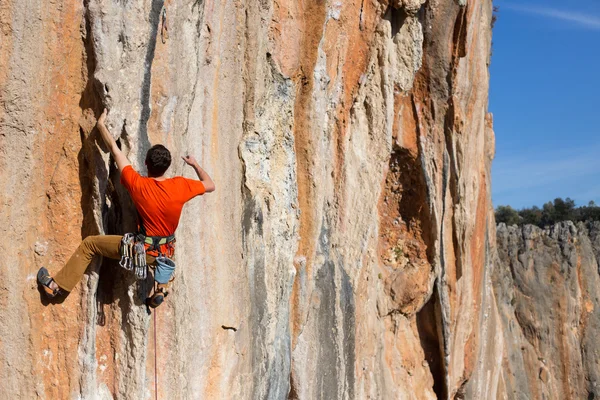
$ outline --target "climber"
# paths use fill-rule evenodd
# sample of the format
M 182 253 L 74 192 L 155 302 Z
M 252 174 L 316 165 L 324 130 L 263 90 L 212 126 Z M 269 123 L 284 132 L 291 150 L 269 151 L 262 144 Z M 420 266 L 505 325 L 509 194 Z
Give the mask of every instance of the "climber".
M 121 173 L 121 182 L 129 192 L 140 218 L 138 233 L 124 235 L 103 235 L 86 237 L 64 267 L 52 277 L 46 268 L 40 268 L 37 275 L 38 282 L 46 295 L 52 298 L 64 292 L 71 292 L 82 277 L 95 254 L 114 259 L 121 259 L 121 266 L 127 267 L 135 265 L 138 278 L 146 278 L 146 264 L 154 269 L 155 289 L 149 305 L 154 307 L 162 303 L 175 266 L 172 260 L 175 242 L 174 233 L 178 225 L 184 203 L 195 197 L 215 190 L 215 184 L 192 156 L 182 157 L 186 164 L 192 166 L 198 176 L 198 180 L 181 177 L 167 178 L 164 175 L 171 163 L 170 151 L 161 145 L 155 145 L 148 150 L 145 161 L 149 177 L 142 177 L 134 170 L 126 157 L 121 151 L 105 125 L 106 108 L 96 123 L 103 140 L 109 149 Z

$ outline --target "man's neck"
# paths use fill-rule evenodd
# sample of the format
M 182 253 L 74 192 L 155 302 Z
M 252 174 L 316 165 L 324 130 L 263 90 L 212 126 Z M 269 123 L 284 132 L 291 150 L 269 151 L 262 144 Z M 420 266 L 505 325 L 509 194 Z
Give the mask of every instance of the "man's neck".
M 162 176 L 157 177 L 151 176 L 148 177 L 157 181 L 163 181 L 167 179 L 164 175 Z

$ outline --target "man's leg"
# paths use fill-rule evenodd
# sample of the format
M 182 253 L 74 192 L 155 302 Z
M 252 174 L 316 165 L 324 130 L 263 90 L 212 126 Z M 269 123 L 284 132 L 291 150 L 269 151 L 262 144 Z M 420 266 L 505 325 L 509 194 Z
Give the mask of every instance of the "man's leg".
M 66 291 L 71 292 L 83 276 L 94 255 L 101 255 L 108 258 L 117 259 L 121 258 L 119 248 L 122 236 L 116 235 L 100 235 L 98 236 L 90 236 L 84 239 L 83 241 L 64 267 L 55 275 L 53 279 L 60 288 Z

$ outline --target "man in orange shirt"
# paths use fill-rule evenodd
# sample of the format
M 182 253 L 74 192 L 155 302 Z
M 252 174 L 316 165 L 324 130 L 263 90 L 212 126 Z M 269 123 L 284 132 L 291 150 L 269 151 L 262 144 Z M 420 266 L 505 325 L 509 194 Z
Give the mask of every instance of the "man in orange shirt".
M 146 250 L 145 255 L 147 265 L 164 266 L 161 260 L 165 260 L 163 256 L 172 257 L 174 249 L 174 233 L 178 225 L 183 206 L 188 201 L 195 197 L 215 190 L 215 185 L 210 177 L 198 164 L 194 157 L 190 156 L 183 157 L 184 161 L 195 169 L 198 180 L 188 179 L 183 177 L 167 178 L 164 175 L 171 163 L 171 154 L 163 145 L 155 145 L 147 153 L 145 162 L 148 172 L 148 177 L 142 177 L 134 170 L 126 157 L 118 147 L 114 139 L 104 124 L 107 113 L 106 108 L 97 123 L 97 128 L 110 151 L 121 173 L 121 182 L 129 192 L 140 217 L 140 235 L 136 235 L 145 245 Z M 94 255 L 100 255 L 114 259 L 122 259 L 121 242 L 124 236 L 116 235 L 101 235 L 86 237 L 65 266 L 52 278 L 44 266 L 38 272 L 38 282 L 48 297 L 54 297 L 62 291 L 71 292 L 81 279 Z M 157 291 L 163 294 L 174 267 L 171 261 L 167 266 L 167 270 L 158 268 L 155 273 L 155 279 L 159 283 Z

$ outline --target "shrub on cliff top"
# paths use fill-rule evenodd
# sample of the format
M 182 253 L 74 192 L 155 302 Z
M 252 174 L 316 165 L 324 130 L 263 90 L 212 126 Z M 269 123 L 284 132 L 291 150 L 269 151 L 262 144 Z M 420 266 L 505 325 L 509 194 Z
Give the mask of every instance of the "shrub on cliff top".
M 519 213 L 514 209 L 510 206 L 498 206 L 495 212 L 496 220 L 497 223 L 504 223 L 508 225 L 516 225 L 521 223 L 521 219 Z
M 580 222 L 585 221 L 600 221 L 600 208 L 592 201 L 586 206 L 576 207 L 575 201 L 569 198 L 564 199 L 558 198 L 551 202 L 544 204 L 542 209 L 536 206 L 528 208 L 524 208 L 518 211 L 509 206 L 498 206 L 495 213 L 497 223 L 504 223 L 508 225 L 517 225 L 521 226 L 530 224 L 542 227 L 553 225 L 559 222 L 566 221 Z

